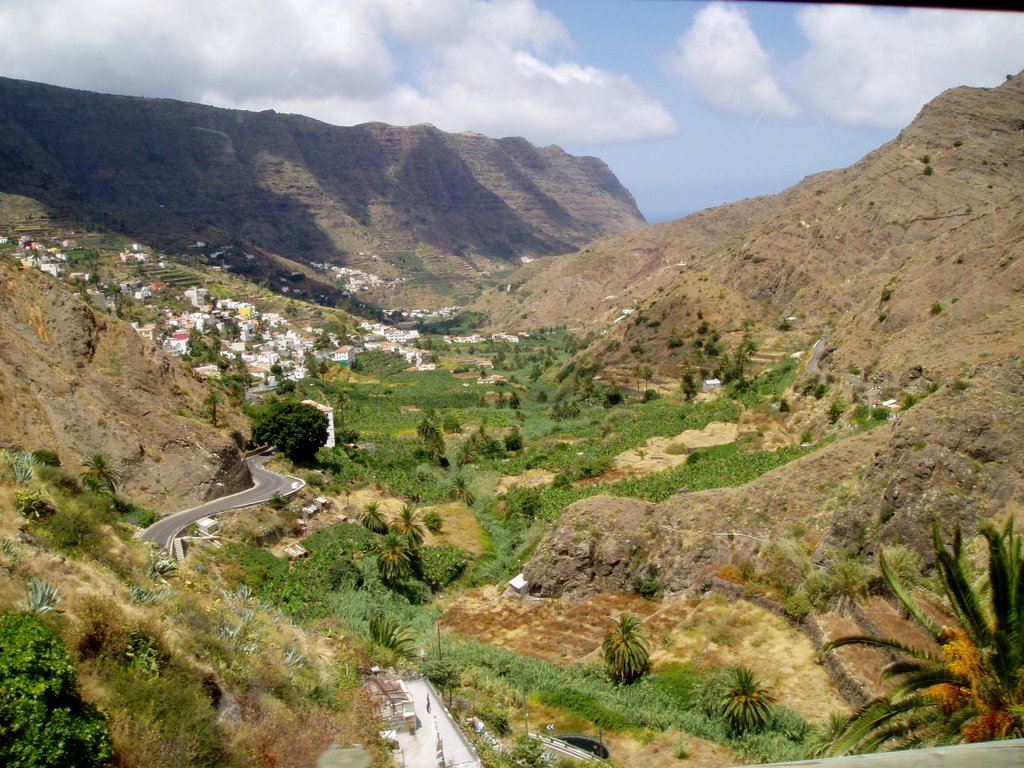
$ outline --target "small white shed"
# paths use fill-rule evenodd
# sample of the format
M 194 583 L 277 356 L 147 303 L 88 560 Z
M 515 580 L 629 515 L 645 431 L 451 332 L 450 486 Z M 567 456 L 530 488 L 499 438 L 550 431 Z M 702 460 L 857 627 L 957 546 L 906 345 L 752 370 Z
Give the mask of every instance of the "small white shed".
M 515 594 L 522 596 L 526 595 L 529 585 L 522 572 L 521 572 L 507 583 L 509 587 Z
M 216 533 L 219 528 L 219 523 L 214 519 L 210 517 L 204 517 L 195 522 L 201 535 L 207 536 L 211 536 Z

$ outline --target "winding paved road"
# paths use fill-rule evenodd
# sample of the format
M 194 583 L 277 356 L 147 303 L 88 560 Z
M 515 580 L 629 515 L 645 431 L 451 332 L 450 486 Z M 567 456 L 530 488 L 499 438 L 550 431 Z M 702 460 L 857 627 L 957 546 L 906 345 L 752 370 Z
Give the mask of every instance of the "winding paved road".
M 173 540 L 182 529 L 202 518 L 211 516 L 230 510 L 262 503 L 268 501 L 276 494 L 283 496 L 291 495 L 301 489 L 305 484 L 303 480 L 269 471 L 262 466 L 270 457 L 265 455 L 247 458 L 246 462 L 255 484 L 249 489 L 213 500 L 196 507 L 179 512 L 158 521 L 140 533 L 138 537 L 144 541 L 156 543 L 167 549 L 171 548 Z

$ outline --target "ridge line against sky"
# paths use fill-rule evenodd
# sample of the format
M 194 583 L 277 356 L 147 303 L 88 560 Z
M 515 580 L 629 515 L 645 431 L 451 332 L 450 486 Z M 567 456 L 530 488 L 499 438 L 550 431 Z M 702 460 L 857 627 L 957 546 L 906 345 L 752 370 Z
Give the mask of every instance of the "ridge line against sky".
M 674 2 L 667 0 L 344 0 L 6 0 L 0 7 L 0 27 L 9 33 L 0 54 L 0 75 L 107 93 L 182 99 L 227 107 L 303 114 L 341 126 L 376 120 L 401 125 L 429 122 L 446 131 L 474 131 L 496 137 L 518 135 L 538 144 L 558 143 L 573 153 L 601 156 L 631 191 L 648 219 L 658 221 L 753 195 L 777 192 L 808 174 L 849 164 L 897 134 L 927 101 L 954 85 L 995 86 L 1024 67 L 1024 14 L 868 6 Z

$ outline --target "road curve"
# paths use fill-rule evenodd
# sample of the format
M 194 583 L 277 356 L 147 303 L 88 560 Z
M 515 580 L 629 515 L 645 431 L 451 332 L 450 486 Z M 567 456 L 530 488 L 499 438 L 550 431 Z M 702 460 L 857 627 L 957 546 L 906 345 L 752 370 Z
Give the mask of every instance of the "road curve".
M 138 535 L 141 540 L 155 543 L 169 550 L 174 539 L 182 529 L 202 518 L 212 516 L 226 511 L 269 501 L 276 494 L 283 496 L 291 495 L 301 489 L 305 484 L 302 480 L 269 471 L 262 466 L 270 457 L 264 455 L 245 459 L 255 484 L 251 488 L 231 495 L 212 500 L 199 506 L 176 513 L 160 520 L 147 528 Z

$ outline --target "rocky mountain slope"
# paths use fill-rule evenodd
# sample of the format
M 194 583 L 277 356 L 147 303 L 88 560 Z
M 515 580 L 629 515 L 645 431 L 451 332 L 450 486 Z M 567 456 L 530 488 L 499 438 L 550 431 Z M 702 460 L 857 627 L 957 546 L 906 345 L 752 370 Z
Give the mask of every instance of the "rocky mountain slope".
M 681 364 L 692 363 L 711 373 L 723 359 L 705 353 L 709 333 L 696 330 L 701 322 L 720 332 L 726 354 L 747 334 L 779 360 L 826 338 L 821 365 L 802 365 L 786 397 L 798 416 L 779 412 L 769 417 L 781 423 L 803 418 L 816 407 L 801 391 L 802 382 L 821 378 L 841 405 L 906 394 L 924 398 L 884 426 L 847 438 L 843 420 L 826 430 L 839 439 L 743 487 L 679 494 L 660 504 L 608 497 L 581 501 L 569 508 L 523 570 L 538 594 L 580 596 L 622 588 L 654 572 L 669 591 L 696 589 L 725 565 L 771 568 L 772 543 L 788 538 L 820 564 L 831 564 L 852 553 L 870 561 L 884 545 L 903 544 L 930 559 L 932 522 L 949 536 L 956 525 L 973 534 L 981 521 L 1022 512 L 1024 468 L 1015 446 L 1024 430 L 1024 199 L 1024 74 L 993 89 L 957 88 L 937 97 L 897 138 L 849 168 L 813 176 L 778 196 L 740 202 L 636 233 L 607 238 L 533 275 L 499 298 L 489 298 L 494 323 L 527 313 L 526 323 L 576 325 L 581 332 L 604 330 L 580 356 L 626 381 L 634 365 L 650 364 L 666 386 L 675 386 Z
M 205 390 L 183 372 L 179 364 L 150 342 L 143 340 L 128 324 L 94 311 L 86 302 L 53 279 L 34 269 L 21 269 L 6 261 L 0 261 L 0 448 L 28 450 L 54 450 L 69 473 L 77 474 L 84 460 L 96 453 L 106 453 L 122 476 L 124 493 L 135 502 L 158 511 L 171 511 L 247 486 L 248 474 L 237 446 L 200 417 Z
M 1024 74 L 993 89 L 957 88 L 938 96 L 898 137 L 848 168 L 815 175 L 779 195 L 743 201 L 698 213 L 685 219 L 606 238 L 565 259 L 532 267 L 512 281 L 512 290 L 484 296 L 477 305 L 496 326 L 538 327 L 565 324 L 582 332 L 612 330 L 590 351 L 607 365 L 649 363 L 671 376 L 693 351 L 694 330 L 705 319 L 723 332 L 736 331 L 748 319 L 765 346 L 788 344 L 774 337 L 773 326 L 791 327 L 805 342 L 826 335 L 834 351 L 825 369 L 875 368 L 889 376 L 900 376 L 908 361 L 946 370 L 1018 348 L 1024 340 L 1020 296 L 1024 286 Z M 627 322 L 615 322 L 628 310 L 636 311 Z
M 300 116 L 236 111 L 166 100 L 108 96 L 0 78 L 0 190 L 38 199 L 57 211 L 104 224 L 158 246 L 182 246 L 193 240 L 242 243 L 305 265 L 315 262 L 365 266 L 377 255 L 375 273 L 389 263 L 407 275 L 411 270 L 454 278 L 462 268 L 473 276 L 519 257 L 568 252 L 595 238 L 645 223 L 633 199 L 601 160 L 571 156 L 556 146 L 537 148 L 518 138 L 492 139 L 476 134 L 447 134 L 427 125 L 404 128 L 375 123 L 343 128 Z

